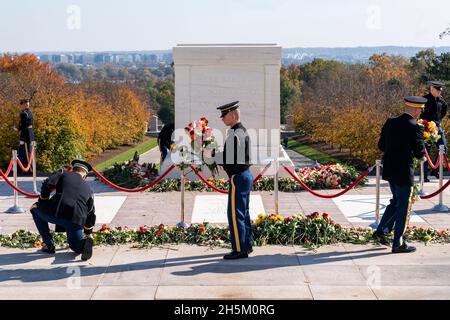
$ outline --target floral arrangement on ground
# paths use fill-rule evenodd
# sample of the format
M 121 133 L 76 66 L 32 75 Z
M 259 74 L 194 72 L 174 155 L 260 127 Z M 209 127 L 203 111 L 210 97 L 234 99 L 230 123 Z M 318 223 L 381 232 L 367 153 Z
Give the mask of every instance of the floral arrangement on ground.
M 352 166 L 343 164 L 329 164 L 310 168 L 302 168 L 296 172 L 300 179 L 310 188 L 314 190 L 337 189 L 343 189 L 350 185 L 359 177 L 360 173 Z M 133 161 L 120 164 L 116 164 L 111 168 L 104 171 L 103 174 L 107 179 L 122 187 L 131 188 L 136 188 L 145 186 L 152 182 L 157 176 L 158 172 L 154 164 L 145 164 L 141 165 Z M 149 190 L 151 192 L 161 192 L 180 191 L 180 179 L 165 179 Z M 293 178 L 279 178 L 279 190 L 285 192 L 302 191 L 303 189 Z M 274 191 L 274 179 L 271 177 L 262 177 L 252 187 L 252 191 Z M 206 191 L 210 192 L 214 190 L 201 181 L 193 181 L 187 180 L 186 185 L 186 191 Z M 221 189 L 228 189 L 228 180 L 211 178 L 207 180 L 212 184 Z M 368 181 L 365 179 L 358 185 L 363 186 Z
M 320 214 L 316 212 L 306 216 L 298 215 L 286 217 L 273 214 L 260 214 L 257 220 L 252 223 L 253 233 L 253 246 L 276 245 L 301 245 L 308 248 L 315 248 L 325 245 L 341 243 L 366 244 L 372 242 L 372 229 L 359 227 L 344 227 L 334 222 L 327 213 Z M 138 249 L 167 244 L 178 244 L 182 243 L 209 246 L 229 246 L 229 228 L 205 223 L 192 225 L 188 228 L 179 228 L 162 224 L 153 226 L 142 226 L 138 228 L 118 227 L 111 227 L 105 225 L 93 234 L 95 245 L 108 245 L 131 244 Z M 16 248 L 40 248 L 42 244 L 40 235 L 23 229 L 9 235 L 0 235 L 0 246 Z M 450 235 L 449 230 L 436 230 L 432 228 L 426 228 L 408 227 L 405 235 L 407 240 L 441 243 L 450 243 Z M 59 247 L 66 246 L 66 233 L 53 233 L 55 245 Z M 392 238 L 392 233 L 387 237 Z

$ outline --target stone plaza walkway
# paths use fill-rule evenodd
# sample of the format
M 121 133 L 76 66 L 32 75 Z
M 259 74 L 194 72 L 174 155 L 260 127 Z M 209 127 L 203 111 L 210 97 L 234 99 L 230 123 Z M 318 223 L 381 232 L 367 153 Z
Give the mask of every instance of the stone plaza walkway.
M 181 245 L 139 250 L 124 246 L 95 247 L 93 259 L 83 262 L 71 252 L 60 250 L 53 256 L 39 253 L 34 250 L 0 249 L 0 299 L 221 299 L 434 299 L 450 299 L 450 247 L 441 245 L 419 245 L 416 254 L 392 255 L 387 247 L 372 245 L 340 245 L 323 247 L 314 252 L 295 246 L 272 246 L 256 248 L 250 258 L 236 261 L 226 261 L 221 258 L 228 249 Z
M 392 255 L 389 248 L 375 245 L 340 245 L 323 247 L 315 252 L 294 246 L 281 247 L 277 246 L 258 247 L 249 259 L 234 261 L 223 261 L 222 256 L 229 249 L 181 245 L 140 250 L 125 246 L 96 247 L 93 259 L 85 263 L 68 250 L 60 250 L 53 256 L 42 254 L 33 249 L 27 250 L 0 248 L 0 299 L 228 299 L 450 299 L 450 245 L 425 245 L 417 243 L 418 250 L 415 254 Z M 157 224 L 175 225 L 180 219 L 180 192 L 130 194 L 116 191 L 89 177 L 89 182 L 96 193 L 99 214 L 97 228 L 104 222 L 114 226 L 134 227 Z M 366 187 L 357 189 L 342 197 L 335 199 L 319 199 L 305 192 L 280 193 L 280 214 L 286 216 L 300 213 L 327 212 L 338 223 L 349 226 L 366 226 L 373 222 L 375 185 L 373 176 Z M 12 190 L 2 181 L 0 185 L 0 233 L 10 233 L 20 229 L 36 230 L 29 212 L 15 215 L 2 213 L 13 204 Z M 414 213 L 410 225 L 450 228 L 450 213 L 433 212 L 431 208 L 439 201 L 437 197 L 430 200 L 422 200 L 413 207 Z M 186 192 L 186 221 L 191 222 L 196 196 L 215 197 L 217 193 Z M 265 212 L 274 213 L 274 192 L 254 192 L 261 199 Z M 383 183 L 381 192 L 383 208 L 390 195 L 387 184 Z M 31 178 L 23 178 L 19 186 L 28 191 L 32 190 Z M 19 204 L 28 209 L 35 200 L 20 197 Z M 437 180 L 426 184 L 426 191 L 431 192 L 438 188 Z M 444 203 L 450 207 L 450 189 L 444 192 Z M 335 191 L 321 191 L 329 194 Z

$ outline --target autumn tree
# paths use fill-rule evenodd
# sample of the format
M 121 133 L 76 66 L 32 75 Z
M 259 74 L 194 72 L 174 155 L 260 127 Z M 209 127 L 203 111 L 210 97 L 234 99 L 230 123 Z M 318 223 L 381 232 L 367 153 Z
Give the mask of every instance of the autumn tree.
M 298 101 L 300 97 L 301 93 L 301 89 L 300 70 L 296 65 L 292 64 L 288 68 L 282 67 L 280 73 L 280 110 L 281 122 L 284 123 L 287 114 Z
M 68 83 L 46 64 L 41 63 L 35 56 L 27 55 L 8 55 L 0 56 L 0 124 L 1 128 L 0 135 L 0 166 L 7 165 L 11 156 L 11 150 L 18 147 L 19 134 L 11 128 L 17 122 L 20 110 L 19 99 L 32 96 L 31 107 L 35 116 L 34 127 L 38 149 L 38 169 L 45 171 L 51 171 L 65 166 L 79 154 L 88 160 L 105 149 L 126 143 L 131 143 L 142 140 L 148 117 L 147 111 L 136 94 L 126 86 L 112 83 L 97 90 L 92 87 Z

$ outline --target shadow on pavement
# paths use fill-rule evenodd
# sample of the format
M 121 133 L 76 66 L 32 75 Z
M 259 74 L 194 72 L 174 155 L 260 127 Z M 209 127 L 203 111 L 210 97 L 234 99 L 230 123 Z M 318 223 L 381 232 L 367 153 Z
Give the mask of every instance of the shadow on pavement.
M 351 252 L 351 254 L 367 252 L 367 254 L 356 256 L 350 256 L 348 252 L 330 252 L 300 256 L 296 254 L 282 254 L 258 255 L 245 259 L 223 261 L 223 253 L 197 256 L 152 260 L 134 263 L 108 266 L 89 266 L 89 261 L 80 265 L 80 260 L 75 260 L 77 255 L 64 249 L 56 253 L 55 258 L 51 265 L 71 264 L 66 266 L 50 267 L 34 267 L 17 269 L 1 269 L 8 265 L 18 265 L 41 259 L 48 259 L 50 255 L 37 252 L 33 253 L 17 253 L 0 255 L 0 283 L 15 280 L 19 280 L 24 283 L 42 282 L 66 279 L 72 276 L 71 268 L 75 267 L 79 268 L 81 277 L 85 277 L 134 271 L 185 266 L 190 266 L 187 270 L 173 272 L 172 275 L 183 276 L 193 276 L 206 273 L 226 274 L 278 269 L 285 267 L 318 265 L 328 263 L 381 256 L 391 252 L 384 247 Z

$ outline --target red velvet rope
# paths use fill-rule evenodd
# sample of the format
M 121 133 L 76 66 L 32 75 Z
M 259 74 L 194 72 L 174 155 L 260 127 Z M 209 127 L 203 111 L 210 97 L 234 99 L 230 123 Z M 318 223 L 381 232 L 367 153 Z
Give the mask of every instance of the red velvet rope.
M 254 184 L 259 180 L 260 180 L 265 173 L 270 167 L 272 164 L 273 163 L 268 163 L 266 166 L 260 173 L 253 181 L 253 185 Z
M 22 190 L 14 185 L 15 184 L 11 182 L 3 172 L 4 171 L 0 170 L 0 175 L 7 183 L 9 185 L 16 191 L 30 198 L 38 198 L 41 196 L 38 194 L 32 194 Z
M 191 166 L 191 167 L 195 174 L 199 177 L 201 181 L 207 185 L 209 187 L 220 193 L 227 194 L 228 194 L 228 190 L 226 190 L 218 188 L 212 184 L 198 172 L 197 172 L 195 167 L 192 163 Z
M 167 171 L 155 180 L 146 186 L 140 188 L 134 189 L 129 189 L 121 187 L 113 183 L 107 179 L 95 169 L 93 168 L 92 170 L 95 175 L 103 181 L 103 182 L 111 187 L 121 191 L 132 193 L 141 192 L 145 191 L 151 188 L 157 184 L 168 174 L 175 168 L 175 165 L 172 165 Z
M 13 168 L 14 161 L 15 160 L 11 159 L 8 167 L 5 173 L 4 172 L 5 176 L 8 176 L 11 171 L 12 167 Z
M 309 188 L 304 182 L 300 180 L 296 174 L 292 172 L 289 168 L 283 166 L 284 168 L 294 179 L 296 181 L 307 191 L 312 194 L 318 197 L 323 198 L 329 199 L 338 197 L 348 192 L 361 182 L 365 177 L 367 177 L 371 170 L 371 169 L 364 171 L 360 177 L 348 187 L 342 191 L 336 194 L 332 195 L 324 195 L 316 192 Z
M 192 163 L 191 166 L 191 167 L 195 174 L 199 177 L 201 181 L 207 185 L 207 186 L 220 193 L 227 194 L 228 194 L 228 190 L 221 189 L 217 187 L 212 184 L 204 177 L 198 172 L 197 172 L 195 167 Z M 260 179 L 261 179 L 264 174 L 269 168 L 271 165 L 271 163 L 270 163 L 266 165 L 266 166 L 260 173 L 255 179 L 254 177 L 253 184 L 254 184 Z
M 442 186 L 443 187 L 439 189 L 433 193 L 425 196 L 420 196 L 421 199 L 428 199 L 432 198 L 436 196 L 445 190 L 450 184 L 450 180 L 448 180 L 446 184 Z
M 19 158 L 17 160 L 19 166 L 22 170 L 24 172 L 28 172 L 30 169 L 32 164 L 32 160 L 34 155 L 34 150 L 33 148 L 30 154 L 30 157 L 28 162 L 28 166 L 25 168 Z
M 428 162 L 428 163 L 433 170 L 435 170 L 439 167 L 440 163 L 440 158 L 439 155 L 436 163 L 435 165 L 434 165 L 430 157 L 429 156 L 427 149 L 425 149 L 425 155 Z

